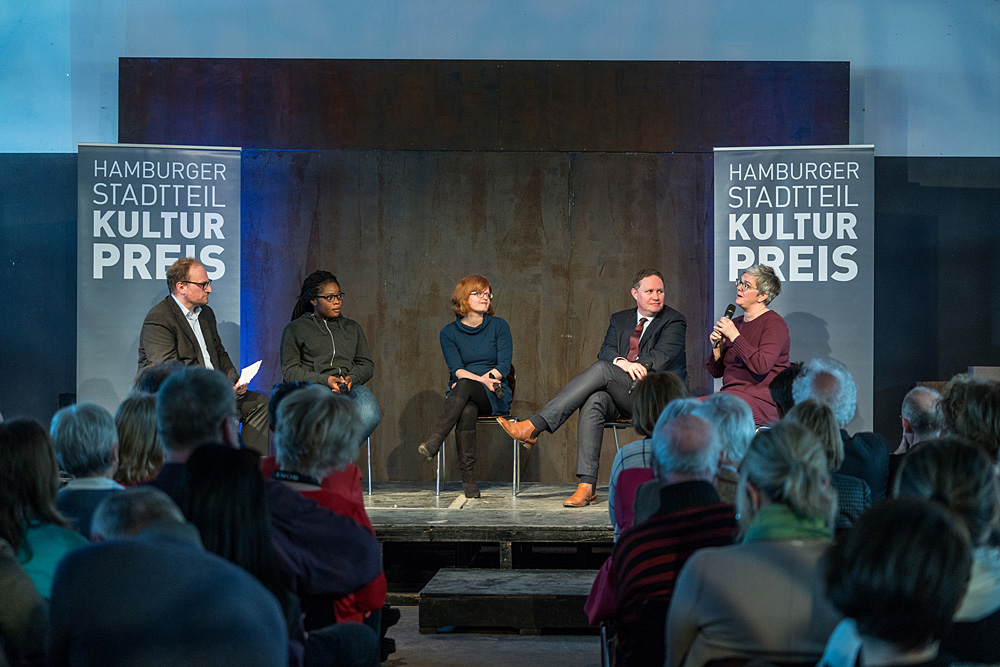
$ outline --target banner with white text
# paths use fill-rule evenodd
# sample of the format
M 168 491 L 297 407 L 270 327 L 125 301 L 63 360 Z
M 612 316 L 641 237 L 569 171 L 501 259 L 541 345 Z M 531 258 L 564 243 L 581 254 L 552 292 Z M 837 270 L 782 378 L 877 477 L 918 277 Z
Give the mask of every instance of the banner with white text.
M 239 368 L 240 336 L 240 148 L 100 144 L 80 144 L 78 150 L 78 216 L 77 385 L 78 401 L 96 402 L 113 412 L 131 388 L 137 372 L 139 332 L 147 311 L 167 296 L 166 269 L 179 258 L 194 257 L 203 264 L 213 285 L 210 304 L 216 315 L 220 335 L 232 360 Z
M 737 280 L 747 268 L 760 263 L 773 267 L 782 282 L 782 292 L 769 306 L 785 318 L 791 335 L 790 361 L 806 361 L 813 358 L 832 358 L 845 364 L 853 375 L 858 390 L 857 413 L 848 431 L 871 430 L 873 423 L 874 247 L 874 147 L 866 146 L 716 148 L 714 152 L 715 268 L 715 310 L 720 317 L 727 304 L 735 302 Z

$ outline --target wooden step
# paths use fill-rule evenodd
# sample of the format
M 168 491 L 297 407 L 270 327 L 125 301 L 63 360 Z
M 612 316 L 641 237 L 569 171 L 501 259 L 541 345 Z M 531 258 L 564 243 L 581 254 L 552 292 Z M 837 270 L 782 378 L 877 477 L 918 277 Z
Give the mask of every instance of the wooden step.
M 521 570 L 444 568 L 437 573 L 419 594 L 419 624 L 421 633 L 433 633 L 444 627 L 513 629 L 525 634 L 572 629 L 592 629 L 582 608 L 597 574 L 597 570 Z

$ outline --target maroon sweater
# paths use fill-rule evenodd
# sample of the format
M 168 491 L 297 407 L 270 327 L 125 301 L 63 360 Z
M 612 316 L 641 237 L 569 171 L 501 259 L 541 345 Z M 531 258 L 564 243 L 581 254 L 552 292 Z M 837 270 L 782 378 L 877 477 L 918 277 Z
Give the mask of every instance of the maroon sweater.
M 752 409 L 756 426 L 765 425 L 778 420 L 778 413 L 769 392 L 769 384 L 776 375 L 789 366 L 790 337 L 787 326 L 783 318 L 774 311 L 770 310 L 747 323 L 742 315 L 734 318 L 733 322 L 740 334 L 733 343 L 724 342 L 722 355 L 717 362 L 709 355 L 706 365 L 713 377 L 724 379 L 721 391 L 735 395 L 747 402 Z

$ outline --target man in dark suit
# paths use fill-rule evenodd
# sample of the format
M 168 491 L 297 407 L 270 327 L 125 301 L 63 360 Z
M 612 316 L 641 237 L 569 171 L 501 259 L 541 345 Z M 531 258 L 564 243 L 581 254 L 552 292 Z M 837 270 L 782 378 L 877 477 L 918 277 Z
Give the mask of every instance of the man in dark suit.
M 212 291 L 211 282 L 203 265 L 193 258 L 183 258 L 175 262 L 167 271 L 167 283 L 170 294 L 148 312 L 141 329 L 138 353 L 138 367 L 139 371 L 167 360 L 178 360 L 185 364 L 217 369 L 227 376 L 234 385 L 241 422 L 243 426 L 242 437 L 247 447 L 264 455 L 268 453 L 268 432 L 269 422 L 266 397 L 238 384 L 239 374 L 226 351 L 219 336 L 214 312 L 207 304 Z
M 664 285 L 661 273 L 652 269 L 642 269 L 633 280 L 631 295 L 636 301 L 637 307 L 613 314 L 605 339 L 598 355 L 598 361 L 568 384 L 536 415 L 525 421 L 514 422 L 498 417 L 501 425 L 511 436 L 529 448 L 535 444 L 541 431 L 555 432 L 575 411 L 579 410 L 578 430 L 577 475 L 580 480 L 577 490 L 563 505 L 569 507 L 583 507 L 597 500 L 595 490 L 605 422 L 621 418 L 630 418 L 632 414 L 632 386 L 649 372 L 673 372 L 687 383 L 685 343 L 686 321 L 682 314 L 664 304 Z

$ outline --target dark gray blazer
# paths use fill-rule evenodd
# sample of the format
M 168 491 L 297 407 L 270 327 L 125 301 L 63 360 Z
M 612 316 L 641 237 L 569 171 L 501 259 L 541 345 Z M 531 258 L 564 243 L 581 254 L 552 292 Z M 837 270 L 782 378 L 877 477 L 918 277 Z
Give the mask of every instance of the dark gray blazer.
M 686 319 L 680 312 L 665 305 L 647 326 L 639 342 L 637 362 L 641 364 L 649 363 L 652 372 L 673 372 L 687 385 L 687 375 L 685 341 L 686 335 Z M 612 314 L 605 340 L 597 357 L 601 360 L 611 362 L 618 357 L 623 357 L 627 354 L 631 335 L 636 326 L 637 308 L 632 308 Z
M 205 366 L 204 358 L 196 338 L 180 307 L 170 295 L 153 307 L 147 314 L 141 329 L 138 352 L 138 370 L 169 360 L 178 360 L 187 365 Z M 228 355 L 218 334 L 216 317 L 210 306 L 202 306 L 199 321 L 213 367 L 221 371 L 234 383 L 239 379 L 239 373 Z

